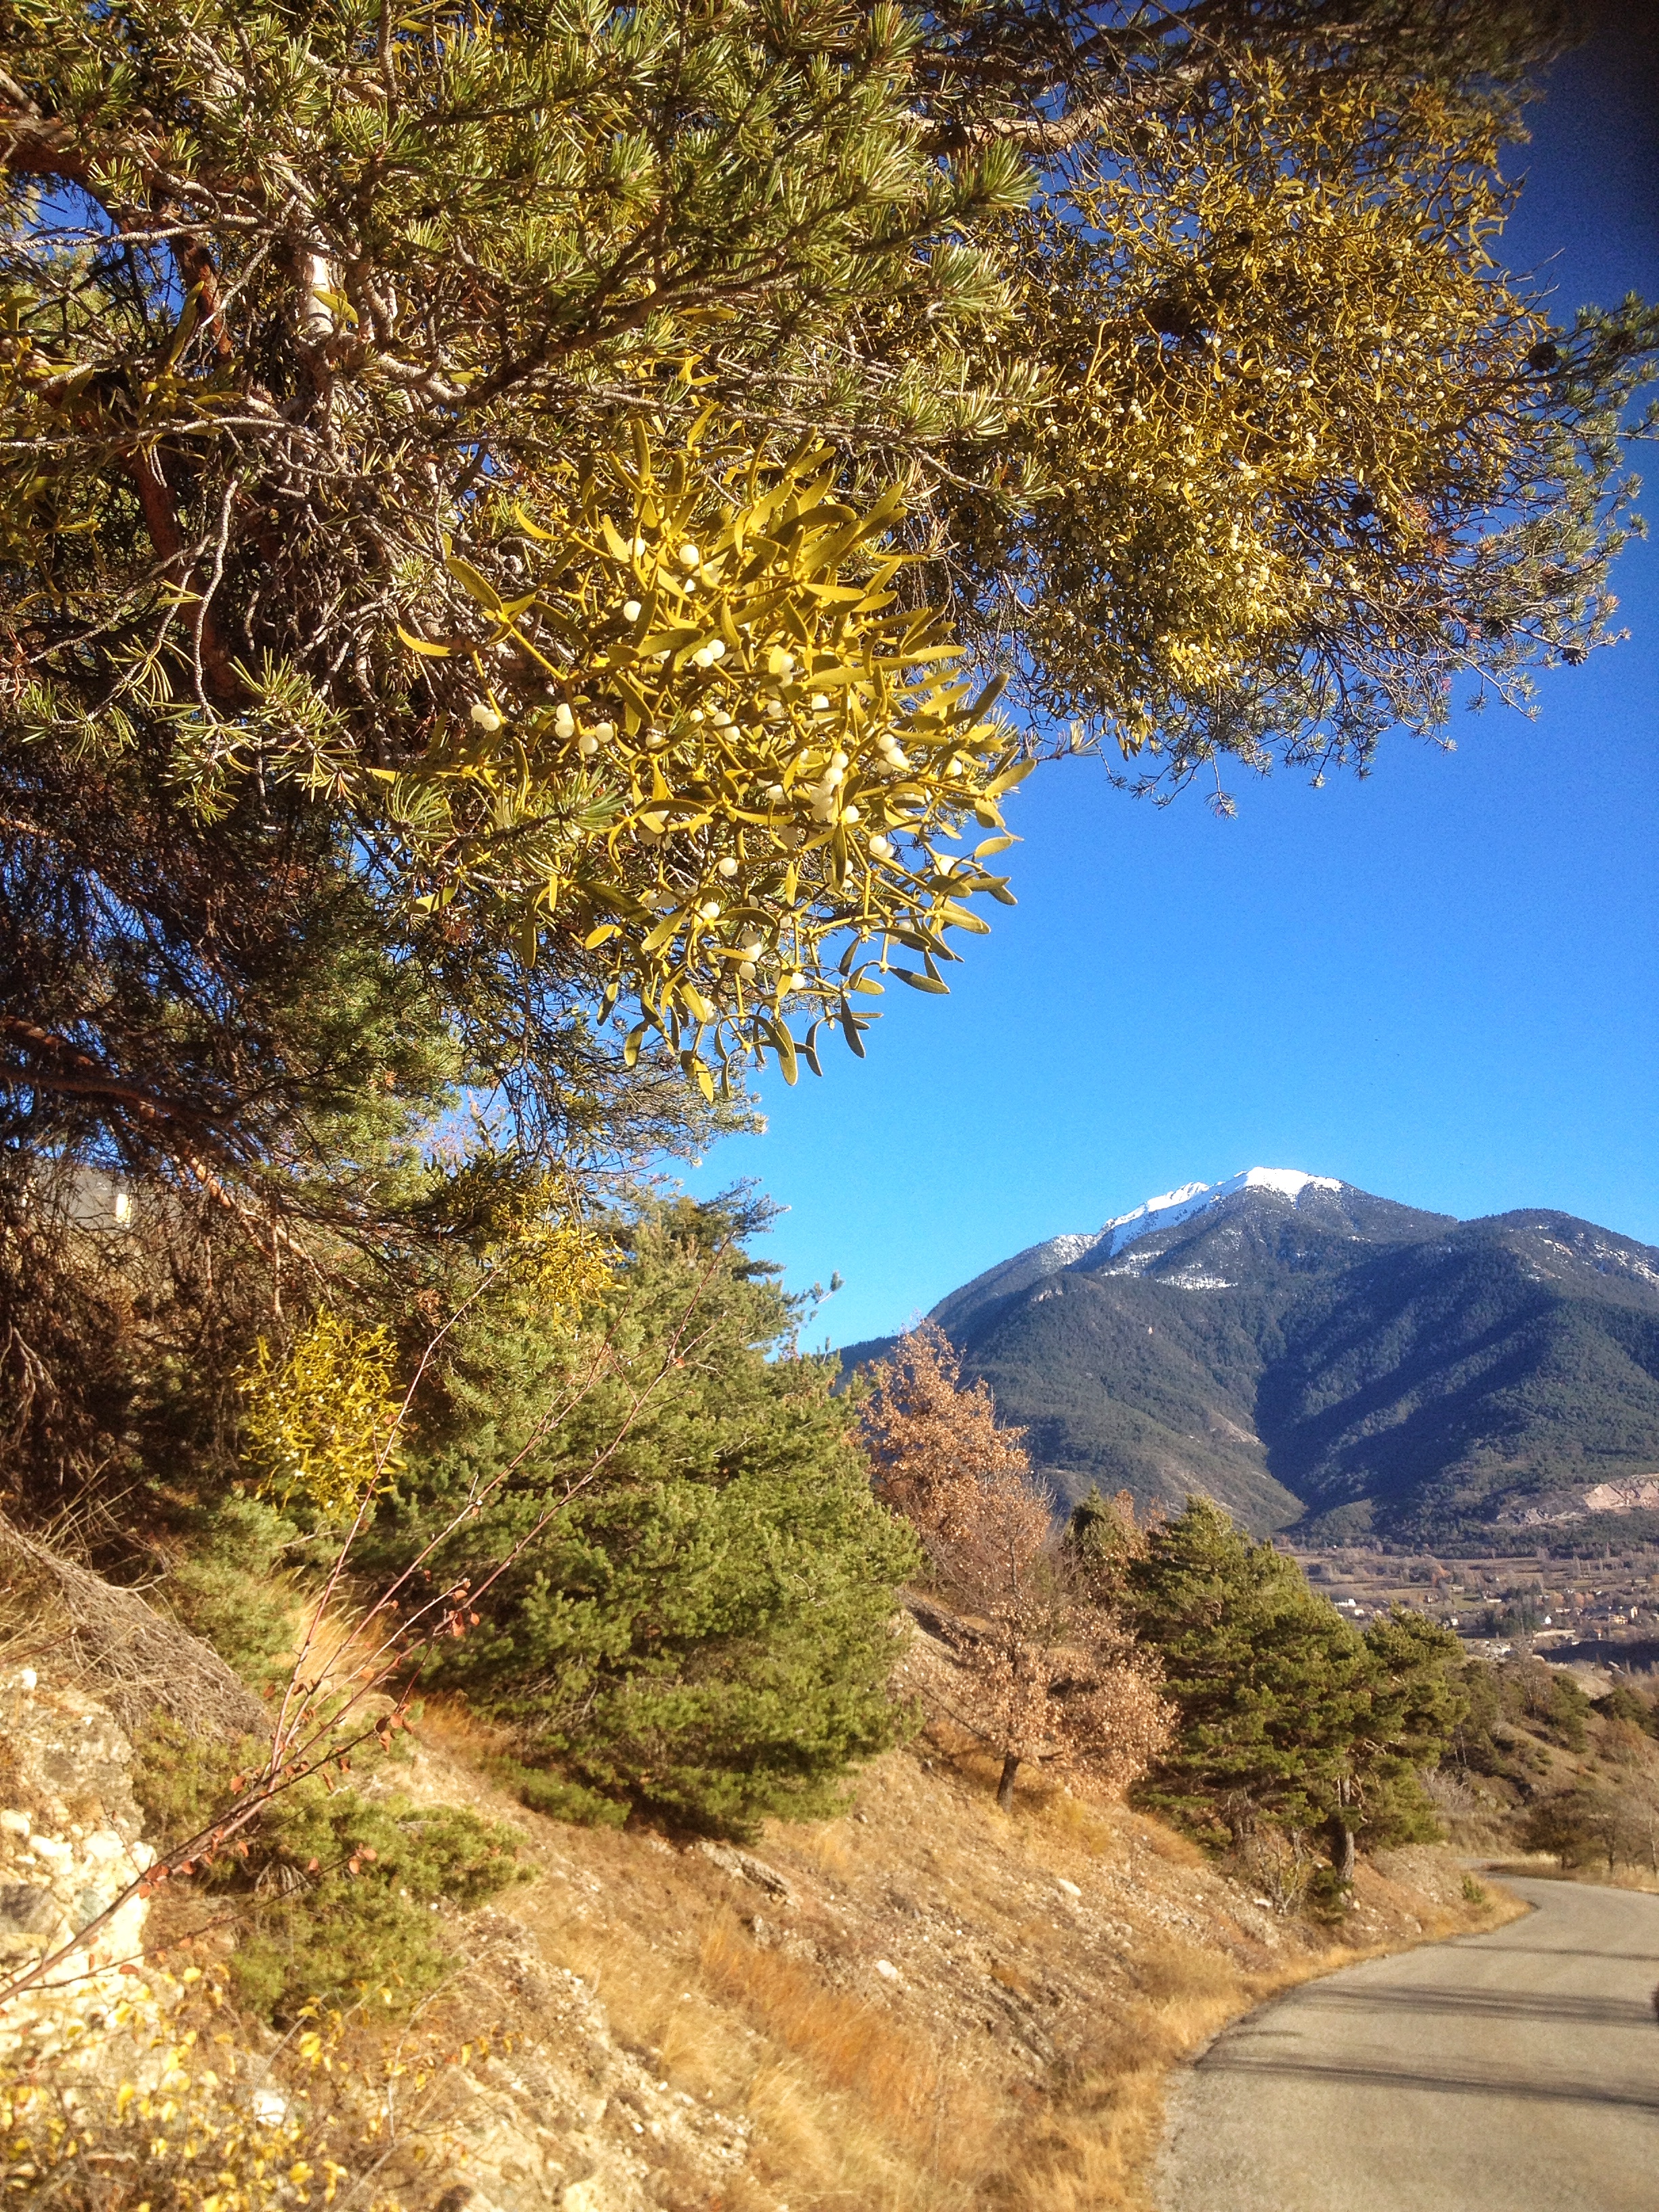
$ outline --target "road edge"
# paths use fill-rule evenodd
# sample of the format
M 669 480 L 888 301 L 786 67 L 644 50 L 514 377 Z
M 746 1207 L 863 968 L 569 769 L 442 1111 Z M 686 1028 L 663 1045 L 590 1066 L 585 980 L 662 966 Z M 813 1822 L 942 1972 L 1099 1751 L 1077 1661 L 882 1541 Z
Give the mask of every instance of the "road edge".
M 1496 1880 L 1487 1886 L 1487 1900 L 1478 1925 L 1425 1925 L 1420 1933 L 1364 1945 L 1334 1947 L 1331 1951 L 1288 1963 L 1273 1978 L 1274 1985 L 1221 2021 L 1166 2068 L 1158 2084 L 1157 2125 L 1129 2168 L 1129 2195 L 1135 2212 L 1161 2212 L 1158 2183 L 1180 2123 L 1179 2101 L 1198 2067 L 1213 2046 L 1244 2021 L 1271 2010 L 1311 1983 L 1378 1959 L 1404 1955 L 1431 1945 L 1479 1940 L 1533 1913 L 1537 1908 Z

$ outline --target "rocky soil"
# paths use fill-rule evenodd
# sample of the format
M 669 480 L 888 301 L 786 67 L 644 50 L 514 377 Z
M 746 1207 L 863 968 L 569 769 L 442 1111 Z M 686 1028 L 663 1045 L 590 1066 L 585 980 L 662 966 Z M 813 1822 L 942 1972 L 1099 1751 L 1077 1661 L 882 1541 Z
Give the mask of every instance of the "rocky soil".
M 1167 2066 L 1261 1996 L 1344 1958 L 1480 1921 L 1447 1853 L 1417 1850 L 1361 1869 L 1354 1908 L 1340 1934 L 1278 1910 L 1157 1823 L 1050 1789 L 1023 1794 L 1012 1816 L 996 1810 L 992 1767 L 945 1723 L 865 1771 L 836 1820 L 771 1826 L 750 1846 L 564 1826 L 523 1810 L 483 1778 L 489 1743 L 458 1710 L 431 1710 L 391 1782 L 418 1799 L 468 1805 L 518 1826 L 531 1879 L 482 1911 L 451 1917 L 457 1972 L 408 2020 L 349 2016 L 326 2074 L 293 2037 L 218 2012 L 210 2025 L 274 2116 L 323 2130 L 379 2200 L 434 2212 L 826 2212 L 849 2205 L 911 2212 L 1134 2203 Z M 149 1859 L 131 1792 L 129 1742 L 94 1695 L 15 1672 L 0 1680 L 0 1939 L 10 1966 L 75 1934 Z M 78 2038 L 86 2050 L 134 1981 L 119 1969 L 146 1934 L 136 1900 L 90 1952 L 4 2015 L 11 2065 L 49 2068 Z M 220 1908 L 178 1885 L 146 1931 L 166 1954 L 154 2002 L 189 2010 L 235 1941 Z
M 83 1946 L 73 1941 L 154 1861 L 131 1786 L 131 1745 L 102 1701 L 66 1685 L 42 1684 L 35 1668 L 15 1668 L 0 1675 L 0 1977 L 71 1945 L 53 1973 L 52 1987 L 23 1994 L 0 2009 L 0 2063 L 25 2056 L 43 2063 L 59 2057 L 82 2028 L 100 2025 L 112 2007 L 132 1992 L 121 1966 L 141 1954 L 147 1906 L 135 1896 Z

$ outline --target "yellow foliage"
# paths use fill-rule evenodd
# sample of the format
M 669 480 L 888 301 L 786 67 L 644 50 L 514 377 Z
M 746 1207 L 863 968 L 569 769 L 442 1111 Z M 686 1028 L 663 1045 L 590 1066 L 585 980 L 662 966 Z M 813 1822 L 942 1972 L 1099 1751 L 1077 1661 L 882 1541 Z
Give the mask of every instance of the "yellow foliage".
M 546 1174 L 524 1187 L 505 1188 L 490 1211 L 489 1256 L 514 1287 L 532 1296 L 539 1311 L 549 1319 L 572 1322 L 605 1290 L 613 1255 L 608 1245 L 569 1211 L 572 1193 L 564 1178 Z
M 396 1468 L 399 1401 L 392 1389 L 393 1346 L 385 1328 L 362 1329 L 324 1307 L 298 1334 L 285 1358 L 277 1362 L 263 1338 L 240 1380 L 245 1402 L 243 1432 L 247 1455 L 261 1471 L 261 1491 L 280 1507 L 298 1498 L 330 1519 L 344 1516 L 385 1482 Z
M 835 455 L 811 447 L 780 463 L 703 422 L 662 453 L 639 417 L 593 465 L 550 475 L 492 514 L 490 542 L 471 549 L 498 580 L 510 563 L 519 588 L 507 599 L 475 561 L 451 553 L 447 578 L 472 607 L 468 635 L 438 641 L 399 632 L 420 661 L 465 659 L 471 676 L 450 689 L 427 757 L 401 777 L 382 776 L 381 799 L 430 907 L 479 906 L 530 968 L 545 935 L 576 939 L 608 975 L 605 1008 L 631 999 L 641 1012 L 630 1049 L 657 1029 L 710 1091 L 702 1049 L 774 1048 L 793 1081 L 798 1049 L 788 1023 L 798 1011 L 838 1025 L 854 1050 L 886 975 L 939 992 L 948 929 L 986 930 L 965 901 L 977 891 L 1009 898 L 984 862 L 1008 844 L 998 802 L 1025 771 L 1013 736 L 954 672 L 963 650 L 935 613 L 903 605 L 890 536 L 903 509 L 896 488 L 864 503 L 844 495 Z M 941 852 L 970 822 L 994 834 L 964 856 Z
M 100 2071 L 83 2073 L 74 2061 L 87 2052 L 87 2030 L 79 2031 L 46 2073 L 15 2059 L 0 2075 L 0 2178 L 8 2202 L 48 2199 L 76 2212 L 95 2206 L 106 2212 L 289 2212 L 333 2203 L 349 2175 L 297 2101 L 269 2087 L 265 2066 L 228 2033 L 204 2036 L 201 2026 L 183 2026 L 176 2009 L 182 1990 L 161 1979 L 172 2008 L 160 2013 L 145 2002 L 121 2006 L 91 2034 L 106 2052 L 125 2042 L 130 2076 L 112 2084 Z M 332 2018 L 300 2043 L 301 2057 L 311 2070 L 329 2069 L 340 2039 L 340 2023 Z M 398 2212 L 394 2199 L 376 2196 L 368 2212 Z M 206 1998 L 216 2008 L 220 1993 L 209 1987 Z
M 1024 329 L 1056 378 L 1049 406 L 1031 429 L 1029 465 L 1047 487 L 1018 576 L 1030 611 L 1020 625 L 1045 692 L 1061 713 L 1079 708 L 1127 752 L 1232 750 L 1261 765 L 1267 738 L 1330 714 L 1337 734 L 1311 733 L 1310 753 L 1363 742 L 1379 716 L 1428 727 L 1443 718 L 1446 668 L 1497 666 L 1493 647 L 1554 592 L 1562 620 L 1594 614 L 1595 586 L 1566 558 L 1565 517 L 1546 544 L 1518 527 L 1559 501 L 1559 434 L 1535 407 L 1548 325 L 1490 256 L 1510 204 L 1492 142 L 1423 88 L 1401 114 L 1360 77 L 1310 87 L 1262 63 L 1240 80 L 1224 114 L 1146 122 L 1125 144 L 1077 155 L 1064 187 L 1024 227 Z

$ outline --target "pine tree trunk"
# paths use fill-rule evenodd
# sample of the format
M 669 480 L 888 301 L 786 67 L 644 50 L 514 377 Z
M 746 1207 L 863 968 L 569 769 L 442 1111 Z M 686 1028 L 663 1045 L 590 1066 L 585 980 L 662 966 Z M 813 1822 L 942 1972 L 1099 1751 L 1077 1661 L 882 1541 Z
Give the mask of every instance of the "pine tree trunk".
M 998 1807 L 1006 1811 L 1011 1811 L 1013 1806 L 1015 1778 L 1021 1762 L 1019 1755 L 1011 1752 L 1006 1755 L 997 1796 Z
M 1355 1875 L 1356 1850 L 1353 1832 L 1342 1821 L 1333 1820 L 1330 1831 L 1331 1860 L 1340 1881 L 1346 1884 L 1352 1884 Z

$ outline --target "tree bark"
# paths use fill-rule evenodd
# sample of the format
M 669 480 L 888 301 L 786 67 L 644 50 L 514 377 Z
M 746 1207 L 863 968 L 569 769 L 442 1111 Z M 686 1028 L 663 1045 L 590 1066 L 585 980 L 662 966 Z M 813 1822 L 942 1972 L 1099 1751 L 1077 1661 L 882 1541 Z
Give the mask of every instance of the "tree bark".
M 1355 1838 L 1352 1831 L 1339 1820 L 1333 1820 L 1330 1832 L 1331 1860 L 1339 1879 L 1346 1885 L 1354 1880 L 1356 1859 Z
M 1019 1754 L 1011 1752 L 1006 1754 L 997 1795 L 997 1802 L 1000 1808 L 1010 1812 L 1013 1808 L 1015 1780 L 1021 1760 Z
M 185 587 L 191 584 L 192 570 L 178 513 L 178 498 L 158 451 L 152 447 L 127 453 L 125 465 L 137 490 L 148 534 L 168 580 Z M 229 702 L 240 697 L 241 689 L 211 605 L 198 605 L 200 670 L 218 701 Z

